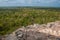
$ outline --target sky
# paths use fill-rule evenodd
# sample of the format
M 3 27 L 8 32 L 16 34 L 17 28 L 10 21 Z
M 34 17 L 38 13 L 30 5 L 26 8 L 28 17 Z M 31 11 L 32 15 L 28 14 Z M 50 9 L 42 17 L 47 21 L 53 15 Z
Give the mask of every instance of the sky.
M 54 7 L 60 7 L 60 0 L 0 0 L 0 6 L 41 6 Z

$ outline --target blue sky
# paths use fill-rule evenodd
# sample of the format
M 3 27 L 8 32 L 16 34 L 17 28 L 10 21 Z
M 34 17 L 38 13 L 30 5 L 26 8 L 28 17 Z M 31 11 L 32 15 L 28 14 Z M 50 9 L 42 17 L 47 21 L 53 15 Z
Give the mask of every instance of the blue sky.
M 49 6 L 54 7 L 60 7 L 60 0 L 0 0 L 0 6 L 48 6 L 51 7 Z

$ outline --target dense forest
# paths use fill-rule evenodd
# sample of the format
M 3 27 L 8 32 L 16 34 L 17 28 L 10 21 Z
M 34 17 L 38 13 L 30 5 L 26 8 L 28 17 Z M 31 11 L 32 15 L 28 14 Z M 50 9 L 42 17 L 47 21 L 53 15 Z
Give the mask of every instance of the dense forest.
M 59 21 L 60 19 L 60 9 L 58 8 L 54 9 L 56 8 L 24 8 L 20 7 L 22 8 L 5 8 L 7 9 L 3 8 L 5 9 L 1 8 L 0 9 L 0 35 L 10 34 L 12 32 L 18 28 L 22 27 L 23 26 L 27 27 L 25 26 L 29 25 L 34 24 L 41 24 L 55 21 Z

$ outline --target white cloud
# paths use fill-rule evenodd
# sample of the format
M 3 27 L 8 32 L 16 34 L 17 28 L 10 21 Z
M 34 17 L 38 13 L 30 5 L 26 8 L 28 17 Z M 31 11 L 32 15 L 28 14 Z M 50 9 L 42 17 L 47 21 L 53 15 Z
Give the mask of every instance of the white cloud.
M 28 4 L 40 2 L 41 3 L 50 3 L 58 1 L 56 0 L 0 0 L 0 2 L 4 2 L 15 3 L 28 3 Z
M 10 0 L 0 0 L 0 2 L 5 2 Z
M 32 3 L 32 0 L 26 0 L 27 3 L 30 4 Z
M 10 5 L 8 4 L 13 5 L 19 5 L 17 4 L 22 5 L 50 5 L 51 4 L 52 5 L 60 3 L 60 0 L 0 0 L 0 5 Z
M 50 3 L 58 1 L 56 0 L 38 0 L 38 2 L 45 3 Z

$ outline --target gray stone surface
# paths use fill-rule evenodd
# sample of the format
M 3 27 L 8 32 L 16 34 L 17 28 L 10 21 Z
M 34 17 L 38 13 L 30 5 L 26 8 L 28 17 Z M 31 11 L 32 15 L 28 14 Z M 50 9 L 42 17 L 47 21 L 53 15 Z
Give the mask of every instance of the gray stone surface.
M 12 33 L 8 35 L 6 35 L 5 40 L 60 40 L 60 35 L 59 37 L 54 35 L 49 34 L 41 32 L 38 31 L 39 28 L 41 31 L 41 28 L 45 29 L 43 28 L 52 28 L 52 29 L 56 28 L 56 29 L 60 28 L 60 22 L 58 20 L 57 22 L 53 22 L 45 24 L 39 25 L 41 24 L 36 24 L 27 26 L 26 28 L 24 27 L 18 29 Z M 48 29 L 48 30 L 49 30 L 50 29 Z

